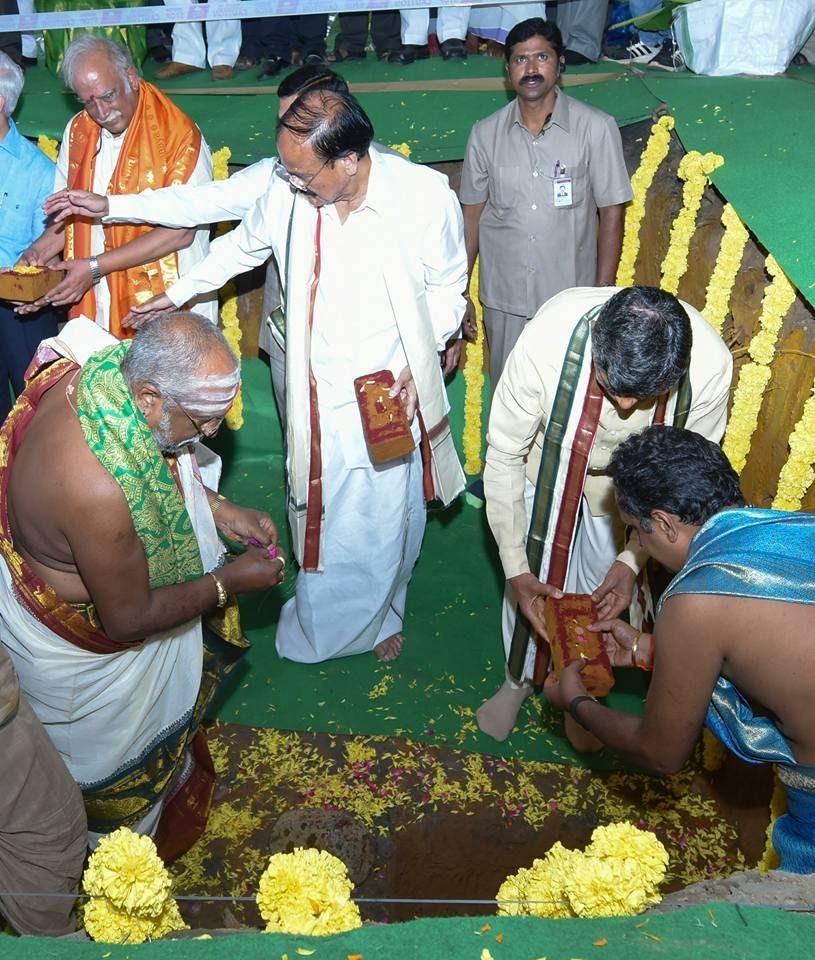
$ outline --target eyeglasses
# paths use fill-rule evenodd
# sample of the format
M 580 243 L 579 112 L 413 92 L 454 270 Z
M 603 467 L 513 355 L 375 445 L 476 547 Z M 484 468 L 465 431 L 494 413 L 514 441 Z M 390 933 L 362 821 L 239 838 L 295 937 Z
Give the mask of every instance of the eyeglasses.
M 217 432 L 226 415 L 218 417 L 212 417 L 204 421 L 199 423 L 179 401 L 173 397 L 169 397 L 172 401 L 181 411 L 195 428 L 197 434 L 201 436 L 210 437 L 214 436 Z
M 287 168 L 279 160 L 275 168 L 275 174 L 281 179 L 288 183 L 291 187 L 307 196 L 316 196 L 315 192 L 310 189 L 310 184 L 315 180 L 330 161 L 327 159 L 316 172 L 308 180 L 304 180 L 298 176 L 289 172 Z

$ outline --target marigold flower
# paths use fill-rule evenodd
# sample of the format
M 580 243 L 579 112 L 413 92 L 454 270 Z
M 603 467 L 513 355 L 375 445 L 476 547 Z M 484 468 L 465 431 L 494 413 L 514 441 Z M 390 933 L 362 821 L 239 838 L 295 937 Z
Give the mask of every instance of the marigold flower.
M 323 850 L 297 848 L 290 853 L 274 854 L 261 878 L 256 899 L 268 931 L 300 935 L 324 935 L 347 931 L 362 926 L 358 908 L 350 899 L 352 884 L 342 861 Z
M 83 887 L 90 896 L 107 898 L 115 908 L 147 918 L 158 916 L 163 910 L 170 891 L 171 883 L 169 875 L 157 852 L 154 842 L 149 836 L 139 835 L 123 826 L 111 834 L 102 838 L 97 848 L 90 858 L 83 877 Z

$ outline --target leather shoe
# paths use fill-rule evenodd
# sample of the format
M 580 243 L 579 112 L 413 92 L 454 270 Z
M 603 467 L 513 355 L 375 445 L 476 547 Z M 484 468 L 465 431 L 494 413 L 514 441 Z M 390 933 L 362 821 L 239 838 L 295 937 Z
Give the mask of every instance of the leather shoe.
M 467 60 L 467 54 L 465 42 L 460 39 L 452 38 L 441 42 L 441 55 L 444 60 Z
M 390 53 L 388 57 L 388 62 L 393 64 L 408 65 L 416 61 L 430 58 L 429 49 L 427 45 L 421 45 L 405 44 L 399 50 L 395 50 Z
M 306 65 L 313 65 L 318 66 L 327 64 L 326 58 L 322 54 L 314 53 L 310 53 L 304 58 L 303 63 Z
M 575 66 L 580 66 L 592 63 L 593 61 L 578 51 L 566 49 L 564 55 L 564 61 L 566 65 Z
M 234 76 L 234 70 L 230 65 L 220 64 L 212 67 L 211 75 L 213 81 L 223 81 L 232 79 Z
M 259 74 L 259 78 L 268 77 L 273 77 L 291 65 L 290 61 L 277 57 L 273 57 L 264 61 Z
M 202 68 L 174 61 L 172 61 L 155 72 L 158 79 L 170 79 L 191 73 L 199 72 Z

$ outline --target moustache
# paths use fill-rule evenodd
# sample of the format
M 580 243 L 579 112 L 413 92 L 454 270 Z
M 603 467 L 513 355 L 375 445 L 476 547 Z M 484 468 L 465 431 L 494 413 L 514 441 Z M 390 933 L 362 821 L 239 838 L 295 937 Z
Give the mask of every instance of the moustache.
M 543 77 L 539 75 L 530 75 L 522 78 L 520 82 L 522 84 L 529 84 L 539 82 L 543 80 Z

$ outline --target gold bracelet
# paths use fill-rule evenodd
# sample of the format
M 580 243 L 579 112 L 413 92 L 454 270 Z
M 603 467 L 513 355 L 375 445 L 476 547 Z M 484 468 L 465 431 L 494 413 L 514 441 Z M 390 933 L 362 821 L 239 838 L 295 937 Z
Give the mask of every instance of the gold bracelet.
M 216 492 L 214 493 L 215 499 L 214 501 L 209 501 L 209 505 L 213 516 L 217 511 L 226 498 Z
M 638 631 L 636 636 L 632 644 L 631 650 L 632 660 L 632 664 L 636 667 L 636 654 L 638 650 L 639 642 L 642 636 L 642 632 Z
M 221 609 L 227 605 L 228 599 L 228 595 L 224 586 L 214 572 L 209 571 L 206 575 L 212 578 L 216 587 L 217 595 L 217 601 L 216 608 Z

